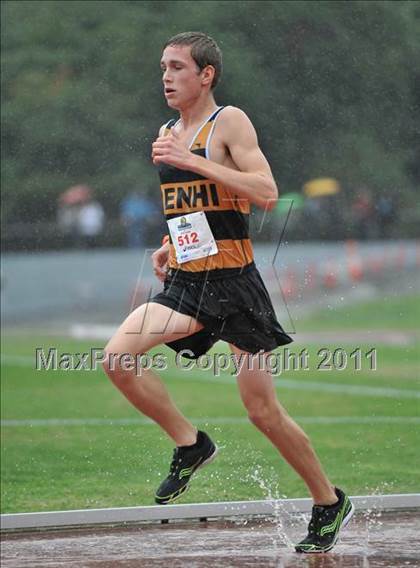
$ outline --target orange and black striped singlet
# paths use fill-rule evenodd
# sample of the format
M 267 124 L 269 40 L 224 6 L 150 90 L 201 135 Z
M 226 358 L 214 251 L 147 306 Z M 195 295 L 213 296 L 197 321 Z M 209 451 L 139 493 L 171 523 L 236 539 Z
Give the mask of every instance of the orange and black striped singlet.
M 210 278 L 226 276 L 242 272 L 244 268 L 253 263 L 254 258 L 249 233 L 249 222 L 250 206 L 249 201 L 240 198 L 219 184 L 194 172 L 180 169 L 162 163 L 158 166 L 164 213 L 166 220 L 199 211 L 204 211 L 218 247 L 217 254 L 179 264 L 176 258 L 174 245 L 170 242 L 169 268 L 192 275 Z M 194 153 L 210 160 L 209 145 L 216 120 L 223 107 L 219 107 L 200 128 L 193 139 L 189 149 Z M 166 124 L 164 135 L 168 135 L 177 121 L 173 119 Z

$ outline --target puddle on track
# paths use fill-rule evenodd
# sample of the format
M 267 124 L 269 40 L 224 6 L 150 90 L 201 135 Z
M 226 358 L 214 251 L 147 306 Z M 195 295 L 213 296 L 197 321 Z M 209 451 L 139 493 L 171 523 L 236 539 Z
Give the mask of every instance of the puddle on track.
M 420 512 L 382 513 L 372 511 L 358 513 L 343 531 L 339 542 L 331 553 L 303 555 L 294 552 L 291 543 L 296 542 L 304 536 L 308 516 L 279 515 L 281 522 L 280 526 L 275 520 L 189 522 L 177 522 L 161 525 L 139 525 L 126 528 L 106 528 L 26 533 L 4 533 L 2 539 L 1 564 L 2 568 L 65 567 L 98 567 L 105 568 L 164 567 L 213 568 L 217 567 L 300 568 L 387 568 L 420 567 Z

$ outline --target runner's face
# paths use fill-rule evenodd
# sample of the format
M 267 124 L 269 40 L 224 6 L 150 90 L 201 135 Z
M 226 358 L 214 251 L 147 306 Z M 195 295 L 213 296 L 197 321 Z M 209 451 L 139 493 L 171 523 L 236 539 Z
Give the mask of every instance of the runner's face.
M 169 107 L 179 110 L 186 107 L 199 97 L 202 91 L 202 73 L 191 55 L 191 46 L 167 46 L 164 51 L 161 60 L 161 67 L 163 74 L 164 93 Z

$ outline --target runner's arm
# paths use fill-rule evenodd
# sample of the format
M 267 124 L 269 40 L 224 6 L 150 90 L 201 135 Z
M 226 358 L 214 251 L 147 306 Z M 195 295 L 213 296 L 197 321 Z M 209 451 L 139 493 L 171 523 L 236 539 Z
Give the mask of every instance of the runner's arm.
M 170 248 L 169 235 L 164 235 L 162 239 L 161 247 L 154 252 L 151 257 L 153 269 L 156 276 L 161 282 L 164 282 L 166 276 L 169 253 Z M 166 124 L 163 124 L 159 130 L 159 136 L 163 136 L 165 130 Z
M 234 107 L 228 107 L 221 113 L 217 123 L 218 133 L 239 171 L 230 168 L 191 153 L 191 166 L 187 168 L 221 184 L 231 191 L 262 208 L 272 210 L 275 206 L 278 195 L 278 189 L 267 160 L 259 147 L 256 132 L 250 120 L 244 112 Z

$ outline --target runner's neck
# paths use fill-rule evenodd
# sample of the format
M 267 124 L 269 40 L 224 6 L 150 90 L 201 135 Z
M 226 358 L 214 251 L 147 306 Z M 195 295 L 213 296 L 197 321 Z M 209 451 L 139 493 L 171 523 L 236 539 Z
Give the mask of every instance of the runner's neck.
M 199 101 L 191 107 L 180 110 L 180 117 L 179 121 L 182 131 L 193 130 L 201 124 L 213 114 L 217 110 L 218 106 L 215 101 L 212 95 L 205 101 Z

